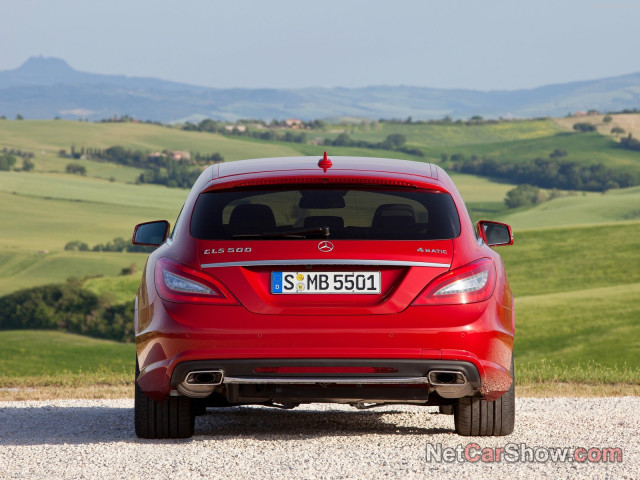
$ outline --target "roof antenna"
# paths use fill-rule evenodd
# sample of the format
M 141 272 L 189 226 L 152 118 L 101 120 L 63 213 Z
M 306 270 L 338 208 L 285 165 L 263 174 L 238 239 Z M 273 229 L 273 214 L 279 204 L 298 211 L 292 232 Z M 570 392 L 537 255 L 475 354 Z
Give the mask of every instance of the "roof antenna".
M 318 166 L 323 169 L 324 172 L 326 173 L 328 169 L 332 167 L 333 163 L 332 162 L 327 156 L 327 152 L 325 150 L 324 153 L 323 159 L 322 159 L 318 162 Z

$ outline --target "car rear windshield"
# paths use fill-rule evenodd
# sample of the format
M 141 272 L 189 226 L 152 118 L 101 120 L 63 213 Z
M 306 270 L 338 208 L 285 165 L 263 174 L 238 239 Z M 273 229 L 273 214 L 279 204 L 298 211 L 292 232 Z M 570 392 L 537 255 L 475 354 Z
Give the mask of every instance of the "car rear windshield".
M 395 240 L 450 239 L 460 235 L 460 222 L 453 200 L 449 194 L 431 191 L 364 190 L 360 189 L 344 190 L 315 189 L 303 190 L 217 191 L 206 192 L 200 195 L 195 206 L 191 221 L 191 235 L 200 239 L 262 238 L 266 239 L 311 238 L 323 237 L 335 239 L 374 240 L 391 239 Z

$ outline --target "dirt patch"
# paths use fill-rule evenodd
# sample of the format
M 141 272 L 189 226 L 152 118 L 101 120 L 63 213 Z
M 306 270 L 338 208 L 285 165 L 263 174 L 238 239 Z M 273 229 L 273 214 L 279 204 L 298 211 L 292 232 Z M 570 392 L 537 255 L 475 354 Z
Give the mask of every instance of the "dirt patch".
M 573 125 L 577 123 L 588 123 L 596 126 L 598 132 L 604 135 L 611 136 L 615 138 L 619 138 L 624 135 L 625 136 L 631 133 L 634 138 L 640 138 L 640 114 L 616 114 L 611 116 L 613 121 L 606 123 L 602 120 L 606 115 L 601 115 L 578 117 L 573 117 L 557 118 L 553 119 L 555 123 L 568 130 L 573 131 Z M 625 134 L 611 134 L 611 128 L 618 127 L 625 130 Z

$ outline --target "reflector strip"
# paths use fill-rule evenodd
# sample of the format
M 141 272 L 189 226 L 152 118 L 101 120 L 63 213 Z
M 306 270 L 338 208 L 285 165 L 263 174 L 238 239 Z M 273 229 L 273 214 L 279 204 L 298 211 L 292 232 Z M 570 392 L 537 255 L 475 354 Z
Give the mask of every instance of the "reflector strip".
M 399 369 L 388 367 L 258 367 L 253 370 L 254 373 L 333 373 L 370 373 L 374 374 L 385 373 L 397 373 Z
M 333 259 L 329 260 L 323 259 L 298 259 L 294 260 L 271 260 L 249 261 L 225 262 L 201 264 L 200 268 L 209 268 L 239 266 L 271 266 L 294 265 L 357 265 L 380 266 L 424 267 L 439 268 L 449 268 L 451 264 L 445 263 L 424 262 L 402 261 L 376 260 L 363 260 Z

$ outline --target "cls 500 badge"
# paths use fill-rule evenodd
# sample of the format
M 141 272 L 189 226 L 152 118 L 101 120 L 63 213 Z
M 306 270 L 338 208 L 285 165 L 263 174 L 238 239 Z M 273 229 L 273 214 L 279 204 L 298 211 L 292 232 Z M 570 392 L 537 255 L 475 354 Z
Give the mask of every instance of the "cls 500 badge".
M 214 254 L 231 253 L 248 253 L 252 251 L 252 247 L 240 247 L 238 248 L 227 248 L 209 249 L 205 249 L 203 252 L 204 255 Z

